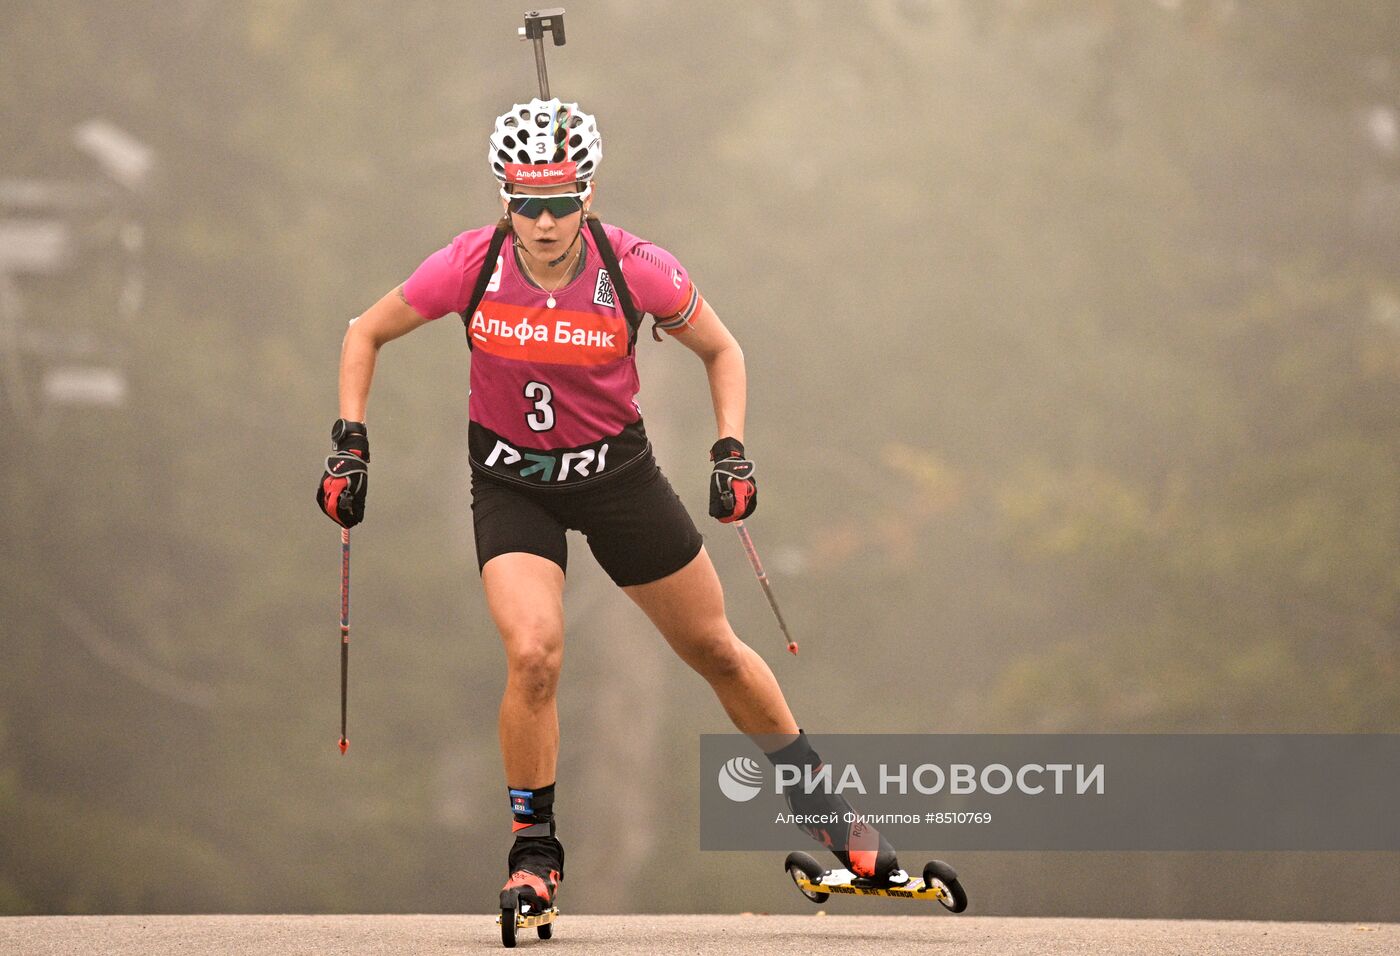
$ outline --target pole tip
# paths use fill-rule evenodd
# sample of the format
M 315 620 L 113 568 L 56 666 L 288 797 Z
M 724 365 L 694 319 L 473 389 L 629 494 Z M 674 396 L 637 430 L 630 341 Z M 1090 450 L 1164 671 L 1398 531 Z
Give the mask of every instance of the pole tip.
M 796 641 L 790 641 L 787 647 L 788 651 L 795 656 L 798 655 L 798 645 Z
M 340 737 L 338 745 L 342 755 L 346 753 L 348 748 L 348 739 L 345 737 Z

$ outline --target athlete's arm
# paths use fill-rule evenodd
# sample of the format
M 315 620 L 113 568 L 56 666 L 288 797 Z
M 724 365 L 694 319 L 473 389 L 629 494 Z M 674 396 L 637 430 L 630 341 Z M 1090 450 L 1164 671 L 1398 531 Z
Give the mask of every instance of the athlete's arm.
M 377 355 L 383 345 L 412 331 L 429 321 L 408 304 L 401 284 L 351 322 L 343 342 L 339 374 L 339 402 L 341 418 L 354 422 L 365 422 L 366 408 Z
M 737 341 L 724 325 L 708 303 L 702 299 L 700 307 L 690 322 L 671 334 L 699 357 L 705 366 L 710 388 L 719 438 L 730 437 L 742 442 L 746 408 L 746 373 L 743 353 Z

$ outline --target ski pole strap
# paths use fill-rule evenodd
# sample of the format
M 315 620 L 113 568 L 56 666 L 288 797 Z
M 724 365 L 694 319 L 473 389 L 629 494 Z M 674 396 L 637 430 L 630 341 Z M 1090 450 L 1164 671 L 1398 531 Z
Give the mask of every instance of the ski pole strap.
M 471 319 L 485 294 L 486 288 L 495 272 L 496 262 L 506 237 L 510 232 L 509 216 L 503 216 L 497 223 L 482 264 L 468 305 L 460 314 L 464 325 L 464 331 L 469 350 L 474 350 L 470 329 Z
M 628 354 L 634 350 L 639 327 L 644 318 L 637 310 L 614 250 L 606 234 L 602 224 L 595 214 L 589 213 L 586 219 L 587 225 L 603 260 L 627 322 L 629 331 Z

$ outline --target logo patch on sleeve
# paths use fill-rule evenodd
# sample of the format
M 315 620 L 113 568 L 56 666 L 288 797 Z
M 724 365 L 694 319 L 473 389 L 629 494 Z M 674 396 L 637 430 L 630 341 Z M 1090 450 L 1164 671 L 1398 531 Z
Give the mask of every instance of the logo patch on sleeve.
M 607 307 L 615 307 L 615 298 L 612 285 L 607 270 L 600 268 L 597 274 L 593 303 Z

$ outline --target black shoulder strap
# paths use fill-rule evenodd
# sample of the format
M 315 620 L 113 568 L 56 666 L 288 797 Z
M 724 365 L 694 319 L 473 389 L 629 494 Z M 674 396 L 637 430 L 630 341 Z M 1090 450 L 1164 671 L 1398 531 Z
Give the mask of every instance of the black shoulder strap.
M 490 241 L 469 302 L 465 309 L 460 313 L 463 323 L 469 350 L 474 348 L 470 331 L 471 319 L 485 294 L 486 288 L 495 270 L 495 265 L 506 236 L 510 233 L 509 217 L 503 217 L 497 223 Z
M 603 225 L 596 215 L 590 213 L 587 217 L 587 224 L 606 267 L 613 287 L 616 292 L 629 328 L 629 354 L 634 350 L 638 331 L 644 318 L 637 310 L 614 250 L 606 235 Z

